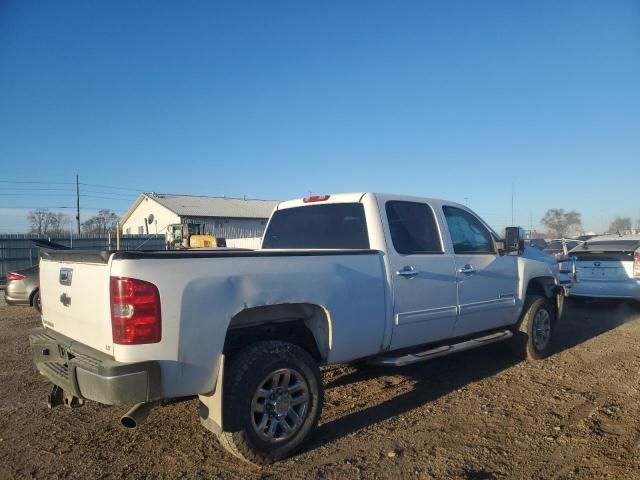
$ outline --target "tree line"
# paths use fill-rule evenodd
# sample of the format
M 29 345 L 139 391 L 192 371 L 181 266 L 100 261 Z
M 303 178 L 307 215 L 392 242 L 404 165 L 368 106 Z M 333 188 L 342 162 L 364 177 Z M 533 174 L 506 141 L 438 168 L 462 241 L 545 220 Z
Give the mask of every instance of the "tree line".
M 550 234 L 557 238 L 560 238 L 581 232 L 582 224 L 581 214 L 574 210 L 566 211 L 563 209 L 548 209 L 541 221 Z M 609 226 L 608 233 L 615 233 L 624 234 L 633 232 L 632 225 L 632 221 L 631 217 L 624 217 L 616 216 Z M 640 227 L 640 218 L 636 223 L 636 227 Z
M 47 209 L 36 209 L 30 211 L 27 218 L 30 224 L 30 233 L 41 235 L 57 236 L 62 235 L 67 235 L 76 231 L 75 225 L 72 225 L 72 219 L 68 214 L 53 212 Z M 81 223 L 81 231 L 84 233 L 104 235 L 115 232 L 119 217 L 112 211 L 105 209 L 101 209 L 98 213 Z

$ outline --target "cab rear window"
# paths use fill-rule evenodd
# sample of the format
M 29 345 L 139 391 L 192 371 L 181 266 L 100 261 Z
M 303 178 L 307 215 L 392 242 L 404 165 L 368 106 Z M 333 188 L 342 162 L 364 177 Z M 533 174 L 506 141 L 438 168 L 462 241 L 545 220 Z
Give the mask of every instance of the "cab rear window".
M 290 208 L 276 211 L 273 215 L 265 233 L 263 243 L 263 248 L 270 249 L 369 249 L 369 241 L 363 204 L 357 203 L 338 203 Z

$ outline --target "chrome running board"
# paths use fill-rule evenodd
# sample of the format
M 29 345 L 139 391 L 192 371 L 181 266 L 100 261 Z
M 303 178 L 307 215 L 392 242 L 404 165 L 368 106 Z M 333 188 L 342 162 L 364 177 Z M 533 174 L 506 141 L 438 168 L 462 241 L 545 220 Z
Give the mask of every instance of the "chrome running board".
M 424 351 L 415 353 L 411 353 L 396 357 L 385 355 L 371 358 L 367 363 L 379 366 L 404 366 L 424 361 L 475 348 L 492 343 L 512 338 L 513 334 L 511 330 L 502 331 L 450 345 L 444 345 Z

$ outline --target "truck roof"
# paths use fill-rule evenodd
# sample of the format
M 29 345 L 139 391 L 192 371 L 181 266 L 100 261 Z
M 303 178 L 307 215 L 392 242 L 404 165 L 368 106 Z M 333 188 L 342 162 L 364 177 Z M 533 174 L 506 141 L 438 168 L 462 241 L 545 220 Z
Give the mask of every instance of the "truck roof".
M 468 208 L 458 203 L 440 199 L 399 194 L 375 192 L 352 192 L 348 193 L 324 194 L 315 194 L 309 197 L 299 198 L 286 201 L 279 203 L 275 210 L 297 207 L 316 203 L 352 203 L 361 202 L 363 197 L 368 194 L 372 195 L 380 199 L 387 200 L 426 201 L 432 204 L 440 205 L 444 203 L 457 206 L 468 210 Z M 320 197 L 328 196 L 328 199 L 316 200 L 309 202 L 308 198 Z

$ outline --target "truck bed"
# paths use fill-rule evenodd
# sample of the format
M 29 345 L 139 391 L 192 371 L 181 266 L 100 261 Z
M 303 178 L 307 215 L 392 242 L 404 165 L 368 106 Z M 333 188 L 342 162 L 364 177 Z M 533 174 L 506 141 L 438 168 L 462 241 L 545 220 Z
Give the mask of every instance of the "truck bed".
M 45 279 L 42 288 L 44 326 L 111 356 L 118 362 L 131 363 L 155 360 L 162 366 L 163 397 L 190 395 L 210 390 L 214 384 L 226 333 L 233 318 L 242 311 L 263 306 L 297 304 L 313 305 L 330 313 L 328 332 L 323 332 L 328 338 L 327 363 L 346 361 L 378 353 L 391 315 L 387 276 L 383 254 L 375 250 L 230 250 L 89 252 L 85 251 L 45 251 L 40 267 Z M 113 344 L 111 329 L 109 283 L 111 277 L 133 278 L 153 283 L 159 290 L 162 316 L 162 337 L 160 342 L 142 345 Z M 62 285 L 59 280 L 60 269 L 73 269 L 71 285 Z M 67 305 L 63 304 L 64 295 L 72 301 Z

